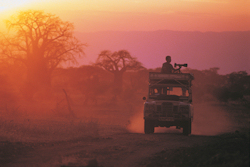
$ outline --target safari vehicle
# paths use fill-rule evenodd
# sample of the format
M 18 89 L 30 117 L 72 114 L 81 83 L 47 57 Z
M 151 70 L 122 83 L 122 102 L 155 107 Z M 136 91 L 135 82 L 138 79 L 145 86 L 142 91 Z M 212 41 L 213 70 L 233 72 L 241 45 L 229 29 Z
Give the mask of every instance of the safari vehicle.
M 187 135 L 191 133 L 191 124 L 193 120 L 193 116 L 192 93 L 192 81 L 194 78 L 192 74 L 188 73 L 180 73 L 179 69 L 179 73 L 175 73 L 169 74 L 154 72 L 149 72 L 149 85 L 148 98 L 144 97 L 143 99 L 146 100 L 144 104 L 144 130 L 145 134 L 154 133 L 154 127 L 165 127 L 176 126 L 177 129 L 183 128 L 183 134 Z M 184 65 L 180 65 L 180 68 Z

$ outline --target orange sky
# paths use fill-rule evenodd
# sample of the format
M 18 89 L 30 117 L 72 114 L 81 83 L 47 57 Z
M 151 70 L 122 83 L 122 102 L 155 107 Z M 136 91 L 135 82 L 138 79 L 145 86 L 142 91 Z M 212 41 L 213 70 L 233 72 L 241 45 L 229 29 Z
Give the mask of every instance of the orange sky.
M 55 14 L 65 21 L 73 22 L 77 31 L 87 32 L 113 30 L 124 31 L 131 31 L 135 30 L 140 31 L 169 30 L 192 31 L 243 31 L 250 30 L 250 0 L 118 0 L 53 0 L 51 3 L 51 0 L 0 0 L 0 20 L 7 19 L 18 10 L 32 9 L 37 10 L 42 10 Z M 3 28 L 4 25 L 2 21 L 0 28 Z

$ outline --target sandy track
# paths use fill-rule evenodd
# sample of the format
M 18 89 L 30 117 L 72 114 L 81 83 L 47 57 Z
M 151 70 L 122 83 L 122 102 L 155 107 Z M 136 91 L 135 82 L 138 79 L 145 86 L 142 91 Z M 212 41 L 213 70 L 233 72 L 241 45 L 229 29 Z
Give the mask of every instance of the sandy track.
M 182 147 L 188 147 L 201 144 L 212 139 L 211 135 L 227 132 L 233 129 L 233 126 L 229 117 L 220 106 L 202 105 L 195 105 L 195 117 L 192 129 L 193 130 L 192 135 L 188 136 L 182 135 L 182 131 L 174 128 L 157 128 L 155 134 L 146 135 L 142 133 L 143 127 L 143 119 L 141 113 L 134 115 L 138 118 L 130 118 L 130 125 L 135 125 L 137 133 L 133 133 L 133 126 L 127 129 L 124 124 L 128 120 L 124 120 L 120 126 L 117 119 L 111 125 L 99 120 L 97 131 L 97 135 L 92 135 L 96 133 L 91 131 L 96 131 L 96 127 L 87 131 L 91 135 L 85 136 L 80 134 L 73 138 L 67 137 L 61 140 L 53 141 L 42 141 L 37 138 L 37 142 L 23 141 L 17 145 L 14 143 L 8 143 L 6 147 L 0 147 L 7 149 L 11 147 L 14 150 L 20 150 L 16 152 L 9 153 L 12 158 L 7 161 L 1 161 L 0 166 L 19 167 L 33 166 L 38 167 L 45 167 L 49 166 L 53 167 L 68 166 L 86 166 L 89 160 L 96 159 L 99 165 L 105 167 L 132 167 L 143 166 L 143 162 L 154 154 L 166 149 L 170 151 L 170 152 Z M 76 124 L 75 128 L 79 128 L 79 124 Z M 84 129 L 77 133 L 83 133 Z M 67 134 L 76 134 L 74 133 L 68 133 L 68 129 Z M 118 115 L 117 118 L 123 118 Z M 85 127 L 93 127 L 92 125 Z
M 8 164 L 5 164 L 5 166 L 21 166 L 60 166 L 64 165 L 73 166 L 86 166 L 89 160 L 93 159 L 97 160 L 99 164 L 105 167 L 112 166 L 116 167 L 139 166 L 139 163 L 143 161 L 146 158 L 152 156 L 152 155 L 165 149 L 174 149 L 182 147 L 188 147 L 193 145 L 200 144 L 210 139 L 209 137 L 203 136 L 184 136 L 178 133 L 173 134 L 161 133 L 148 135 L 140 134 L 127 134 L 122 133 L 118 134 L 114 134 L 107 138 L 80 139 L 76 139 L 71 141 L 58 142 L 44 143 L 38 143 L 33 146 L 33 150 L 27 152 L 23 154 L 18 155 L 14 160 L 14 161 Z

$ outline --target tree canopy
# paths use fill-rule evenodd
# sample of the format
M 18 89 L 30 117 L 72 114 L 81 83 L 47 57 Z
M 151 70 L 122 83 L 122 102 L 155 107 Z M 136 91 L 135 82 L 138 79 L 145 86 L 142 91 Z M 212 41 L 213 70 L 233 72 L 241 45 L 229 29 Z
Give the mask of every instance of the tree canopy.
M 80 56 L 84 55 L 83 49 L 85 45 L 79 42 L 73 35 L 74 27 L 72 23 L 62 21 L 59 17 L 49 13 L 44 13 L 43 11 L 32 10 L 22 11 L 17 15 L 13 15 L 10 19 L 6 21 L 6 26 L 10 32 L 14 33 L 3 34 L 0 42 L 0 54 L 2 59 L 6 59 L 10 62 L 14 62 L 18 61 L 23 63 L 27 68 L 27 79 L 31 84 L 35 84 L 35 81 L 42 83 L 46 80 L 48 84 L 50 79 L 49 79 L 52 72 L 57 66 L 63 62 L 69 62 L 76 63 L 76 55 Z
M 132 57 L 128 51 L 126 50 L 121 50 L 117 52 L 112 52 L 108 50 L 103 50 L 99 55 L 95 64 L 101 67 L 110 72 L 114 73 L 119 72 L 121 73 L 126 71 L 127 70 L 133 70 L 143 68 L 141 62 L 137 61 L 136 57 Z
M 16 16 L 12 16 L 11 19 L 6 21 L 6 26 L 9 31 L 14 30 L 14 35 L 4 36 L 4 40 L 1 41 L 2 49 L 2 55 L 8 58 L 22 61 L 27 67 L 31 60 L 38 59 L 44 59 L 47 63 L 48 68 L 53 69 L 59 64 L 64 61 L 70 61 L 74 63 L 76 62 L 75 55 L 76 53 L 80 55 L 84 53 L 83 48 L 84 45 L 79 42 L 73 35 L 73 31 L 74 27 L 72 23 L 67 22 L 63 22 L 60 18 L 54 15 L 41 11 L 31 10 L 21 12 Z
M 126 50 L 121 50 L 113 52 L 112 52 L 108 50 L 104 50 L 103 52 L 102 50 L 98 57 L 95 64 L 96 65 L 114 74 L 114 86 L 117 88 L 118 92 L 121 90 L 122 86 L 122 81 L 123 73 L 128 70 L 138 70 L 144 68 L 142 65 L 142 63 L 138 61 L 136 57 L 132 57 L 130 53 Z

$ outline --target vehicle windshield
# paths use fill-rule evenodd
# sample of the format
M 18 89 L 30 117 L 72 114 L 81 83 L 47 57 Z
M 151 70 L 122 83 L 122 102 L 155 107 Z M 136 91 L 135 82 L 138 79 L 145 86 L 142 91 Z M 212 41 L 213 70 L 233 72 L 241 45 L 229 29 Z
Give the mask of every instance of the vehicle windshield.
M 154 96 L 163 95 L 174 95 L 187 97 L 189 96 L 188 89 L 185 87 L 151 87 L 149 90 L 149 96 L 156 97 Z

